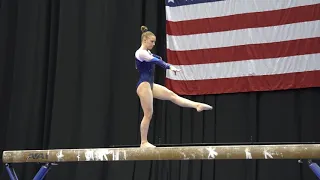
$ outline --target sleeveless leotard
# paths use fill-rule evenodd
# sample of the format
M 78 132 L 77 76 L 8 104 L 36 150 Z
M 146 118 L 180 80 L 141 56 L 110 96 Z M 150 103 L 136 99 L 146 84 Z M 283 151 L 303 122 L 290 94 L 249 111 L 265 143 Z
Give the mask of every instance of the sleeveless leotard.
M 159 56 L 152 54 L 150 51 L 139 48 L 135 53 L 136 65 L 136 67 L 139 73 L 139 79 L 136 85 L 136 89 L 142 82 L 146 82 L 150 83 L 151 88 L 153 88 L 154 76 L 154 71 L 155 65 L 158 65 L 165 69 L 170 69 L 170 64 L 167 63 L 161 60 Z

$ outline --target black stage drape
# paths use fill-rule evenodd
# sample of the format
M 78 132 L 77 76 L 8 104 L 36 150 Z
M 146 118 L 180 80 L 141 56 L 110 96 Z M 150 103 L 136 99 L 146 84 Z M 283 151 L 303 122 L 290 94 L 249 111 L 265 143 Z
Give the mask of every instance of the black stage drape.
M 139 146 L 139 124 L 143 116 L 135 90 L 137 75 L 134 62 L 134 52 L 140 45 L 140 25 L 147 25 L 157 36 L 157 45 L 153 52 L 165 58 L 165 14 L 164 1 L 150 0 L 33 0 L 29 1 L 7 0 L 0 0 L 0 146 L 1 150 L 69 148 L 94 148 L 118 145 Z M 320 88 L 305 89 L 270 92 L 258 92 L 200 96 L 185 96 L 190 99 L 208 103 L 215 107 L 214 111 L 198 113 L 194 110 L 178 107 L 170 102 L 155 101 L 154 115 L 150 129 L 149 138 L 152 143 L 159 144 L 264 142 L 319 142 Z M 75 179 L 150 180 L 214 180 L 281 180 L 285 179 L 298 180 L 316 179 L 306 164 L 300 164 L 295 160 L 229 160 L 205 161 L 161 161 L 61 163 L 49 172 L 47 179 Z M 31 179 L 38 169 L 39 164 L 15 164 L 17 173 L 21 179 Z M 165 75 L 162 69 L 156 68 L 156 82 L 163 85 Z M 1 179 L 9 179 L 1 164 Z

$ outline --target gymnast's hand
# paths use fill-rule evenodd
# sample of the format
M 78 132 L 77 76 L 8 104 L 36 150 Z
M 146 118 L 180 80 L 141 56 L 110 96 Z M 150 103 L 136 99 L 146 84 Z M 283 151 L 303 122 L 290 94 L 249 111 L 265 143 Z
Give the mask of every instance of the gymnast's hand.
M 177 74 L 175 73 L 180 71 L 180 69 L 178 69 L 172 65 L 170 65 L 170 70 L 172 70 L 175 74 Z

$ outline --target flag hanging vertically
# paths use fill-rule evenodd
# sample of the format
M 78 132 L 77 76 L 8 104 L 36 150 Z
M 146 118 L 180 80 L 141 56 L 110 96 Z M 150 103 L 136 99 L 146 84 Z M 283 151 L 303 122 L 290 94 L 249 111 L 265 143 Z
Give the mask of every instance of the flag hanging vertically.
M 176 74 L 167 70 L 166 81 L 166 86 L 178 94 L 187 95 L 213 94 L 258 91 L 265 91 L 313 87 L 320 87 L 320 0 L 197 0 L 166 0 L 166 19 L 167 61 L 182 70 Z

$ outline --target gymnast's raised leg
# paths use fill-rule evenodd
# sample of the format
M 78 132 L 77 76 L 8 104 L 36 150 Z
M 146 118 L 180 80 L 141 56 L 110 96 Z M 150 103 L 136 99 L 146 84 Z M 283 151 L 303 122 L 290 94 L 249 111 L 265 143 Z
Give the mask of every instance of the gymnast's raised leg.
M 153 98 L 155 98 L 161 100 L 169 100 L 174 103 L 182 107 L 194 108 L 195 109 L 199 112 L 203 111 L 204 110 L 210 110 L 213 108 L 212 107 L 206 104 L 192 101 L 185 98 L 179 96 L 170 90 L 163 86 L 154 83 L 153 85 L 153 89 L 151 89 L 149 82 L 142 82 L 138 87 L 137 89 L 137 93 L 139 97 L 141 105 L 144 115 L 140 125 L 141 141 L 140 147 L 156 147 L 147 141 L 147 139 L 150 122 L 152 118 L 153 112 Z
M 154 83 L 153 88 L 153 97 L 157 99 L 164 100 L 168 100 L 182 107 L 193 108 L 200 112 L 204 110 L 212 110 L 212 106 L 202 103 L 192 101 L 185 98 L 179 96 L 170 90 L 165 87 L 161 85 L 157 84 Z

